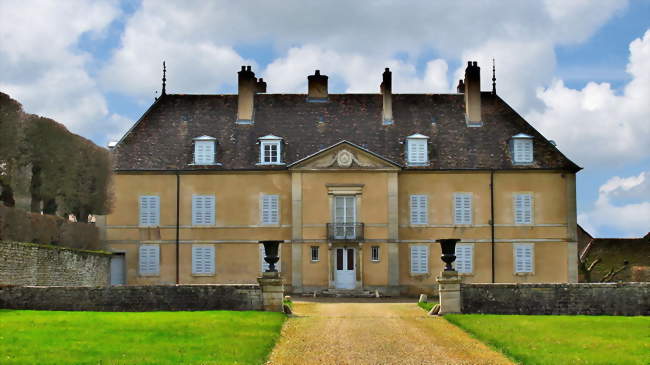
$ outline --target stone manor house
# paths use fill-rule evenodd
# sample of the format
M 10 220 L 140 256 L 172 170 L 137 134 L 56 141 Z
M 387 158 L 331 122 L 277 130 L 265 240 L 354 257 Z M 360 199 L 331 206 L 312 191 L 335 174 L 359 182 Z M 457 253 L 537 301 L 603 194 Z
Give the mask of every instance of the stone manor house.
M 101 223 L 105 240 L 114 253 L 112 282 L 130 284 L 165 284 L 254 283 L 264 268 L 261 240 L 281 240 L 279 268 L 288 290 L 295 293 L 325 290 L 329 288 L 374 290 L 391 295 L 431 291 L 442 268 L 438 238 L 460 238 L 455 266 L 465 282 L 577 282 L 576 208 L 575 175 L 580 169 L 497 95 L 493 77 L 492 91 L 480 91 L 480 69 L 476 62 L 469 62 L 456 94 L 393 94 L 391 71 L 386 68 L 377 94 L 329 94 L 328 77 L 317 71 L 308 77 L 307 94 L 266 94 L 266 83 L 247 66 L 238 71 L 238 95 L 204 95 L 166 94 L 164 80 L 162 94 L 113 148 L 115 208 Z

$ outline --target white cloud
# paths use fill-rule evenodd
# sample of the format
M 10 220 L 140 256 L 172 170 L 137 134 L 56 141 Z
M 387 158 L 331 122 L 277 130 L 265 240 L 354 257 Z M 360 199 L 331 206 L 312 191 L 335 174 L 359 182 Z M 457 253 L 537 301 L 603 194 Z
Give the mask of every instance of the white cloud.
M 606 230 L 613 230 L 626 237 L 641 237 L 650 231 L 650 170 L 635 176 L 622 178 L 617 176 L 611 178 L 599 188 L 599 195 L 592 210 L 579 214 L 578 219 L 581 225 L 589 232 L 596 237 Z
M 53 118 L 64 124 L 74 132 L 88 135 L 97 129 L 97 122 L 108 115 L 108 109 L 104 96 L 98 89 L 94 80 L 86 70 L 86 65 L 92 56 L 79 50 L 76 46 L 82 34 L 93 34 L 97 38 L 120 13 L 116 5 L 110 1 L 99 1 L 95 2 L 77 1 L 54 2 L 48 1 L 2 1 L 0 7 L 0 66 L 3 71 L 0 77 L 0 89 L 23 104 L 27 112 L 34 113 Z
M 650 81 L 650 29 L 642 37 L 630 43 L 630 58 L 627 70 L 632 80 L 627 84 L 621 94 L 616 93 L 608 83 L 600 83 L 590 82 L 581 90 L 572 89 L 565 86 L 562 80 L 555 80 L 550 87 L 538 89 L 537 95 L 544 104 L 543 111 L 529 113 L 528 118 L 544 135 L 557 141 L 561 150 L 581 165 L 591 168 L 603 168 L 625 162 L 634 162 L 650 157 Z

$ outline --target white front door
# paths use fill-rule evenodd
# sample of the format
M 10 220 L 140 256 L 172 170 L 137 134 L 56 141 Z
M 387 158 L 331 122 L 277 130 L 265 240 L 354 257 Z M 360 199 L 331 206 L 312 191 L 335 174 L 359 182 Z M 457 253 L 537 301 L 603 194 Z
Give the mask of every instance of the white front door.
M 337 289 L 354 289 L 356 282 L 355 248 L 336 248 L 335 255 L 335 285 Z
M 125 266 L 124 268 L 125 259 L 124 261 L 125 255 L 123 254 L 112 254 L 110 262 L 110 277 L 111 285 L 125 285 Z

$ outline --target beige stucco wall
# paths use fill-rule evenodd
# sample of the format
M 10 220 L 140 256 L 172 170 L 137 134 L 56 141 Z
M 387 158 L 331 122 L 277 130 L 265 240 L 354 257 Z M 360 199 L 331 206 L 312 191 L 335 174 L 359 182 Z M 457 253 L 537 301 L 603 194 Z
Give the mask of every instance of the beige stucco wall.
M 389 265 L 387 243 L 389 239 L 389 219 L 391 215 L 388 190 L 394 171 L 305 171 L 271 172 L 228 172 L 181 174 L 180 200 L 181 283 L 252 283 L 259 274 L 259 256 L 258 241 L 271 239 L 284 240 L 282 247 L 282 270 L 285 283 L 292 283 L 292 251 L 292 244 L 302 246 L 302 256 L 295 264 L 300 264 L 298 282 L 305 287 L 325 287 L 329 286 L 330 254 L 325 225 L 333 220 L 329 186 L 355 185 L 360 187 L 357 203 L 357 220 L 365 224 L 365 242 L 362 247 L 363 285 L 380 287 L 388 285 Z M 437 239 L 453 237 L 474 244 L 474 274 L 463 277 L 466 282 L 491 282 L 490 172 L 461 172 L 403 171 L 397 176 L 397 214 L 399 257 L 399 284 L 412 293 L 431 290 L 442 267 Z M 568 188 L 572 175 L 560 172 L 500 172 L 494 174 L 496 278 L 497 282 L 567 282 L 572 246 L 568 243 L 567 224 L 576 214 L 568 211 L 572 197 Z M 126 252 L 127 280 L 128 284 L 175 283 L 176 176 L 172 174 L 142 174 L 117 174 L 114 180 L 116 203 L 113 212 L 106 217 L 106 238 L 113 250 Z M 216 225 L 211 227 L 191 227 L 191 200 L 192 194 L 214 194 L 216 198 Z M 209 277 L 191 276 L 191 244 L 215 244 L 216 250 L 216 275 Z M 161 273 L 159 277 L 139 277 L 137 267 L 138 245 L 142 243 L 157 243 L 161 245 Z M 535 243 L 535 274 L 526 276 L 513 275 L 512 246 L 514 242 Z M 140 195 L 160 195 L 161 227 L 138 228 L 138 199 Z M 534 193 L 534 225 L 514 226 L 512 197 L 517 191 Z M 459 226 L 453 224 L 453 192 L 471 192 L 473 196 L 473 221 L 471 225 Z M 273 226 L 260 225 L 259 198 L 262 193 L 280 195 L 280 224 Z M 409 245 L 424 244 L 430 246 L 429 275 L 411 276 Z M 429 225 L 410 226 L 410 194 L 427 194 L 429 198 Z M 311 263 L 310 248 L 313 244 L 320 247 L 320 261 Z M 371 247 L 375 245 L 380 246 L 380 262 L 371 262 Z M 292 202 L 292 192 L 300 191 L 300 200 Z M 292 190 L 292 173 L 302 175 L 296 179 Z M 300 204 L 300 210 L 292 214 L 294 204 Z M 300 230 L 291 226 L 298 221 Z

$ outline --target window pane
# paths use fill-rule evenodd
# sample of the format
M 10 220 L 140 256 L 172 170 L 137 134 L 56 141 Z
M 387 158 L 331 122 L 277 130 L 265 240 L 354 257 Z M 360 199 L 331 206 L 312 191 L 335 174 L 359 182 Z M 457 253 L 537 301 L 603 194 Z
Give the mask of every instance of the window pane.
M 336 264 L 337 270 L 343 270 L 343 249 L 337 249 L 337 262 Z
M 350 270 L 354 270 L 354 249 L 348 249 L 347 252 L 347 269 Z

